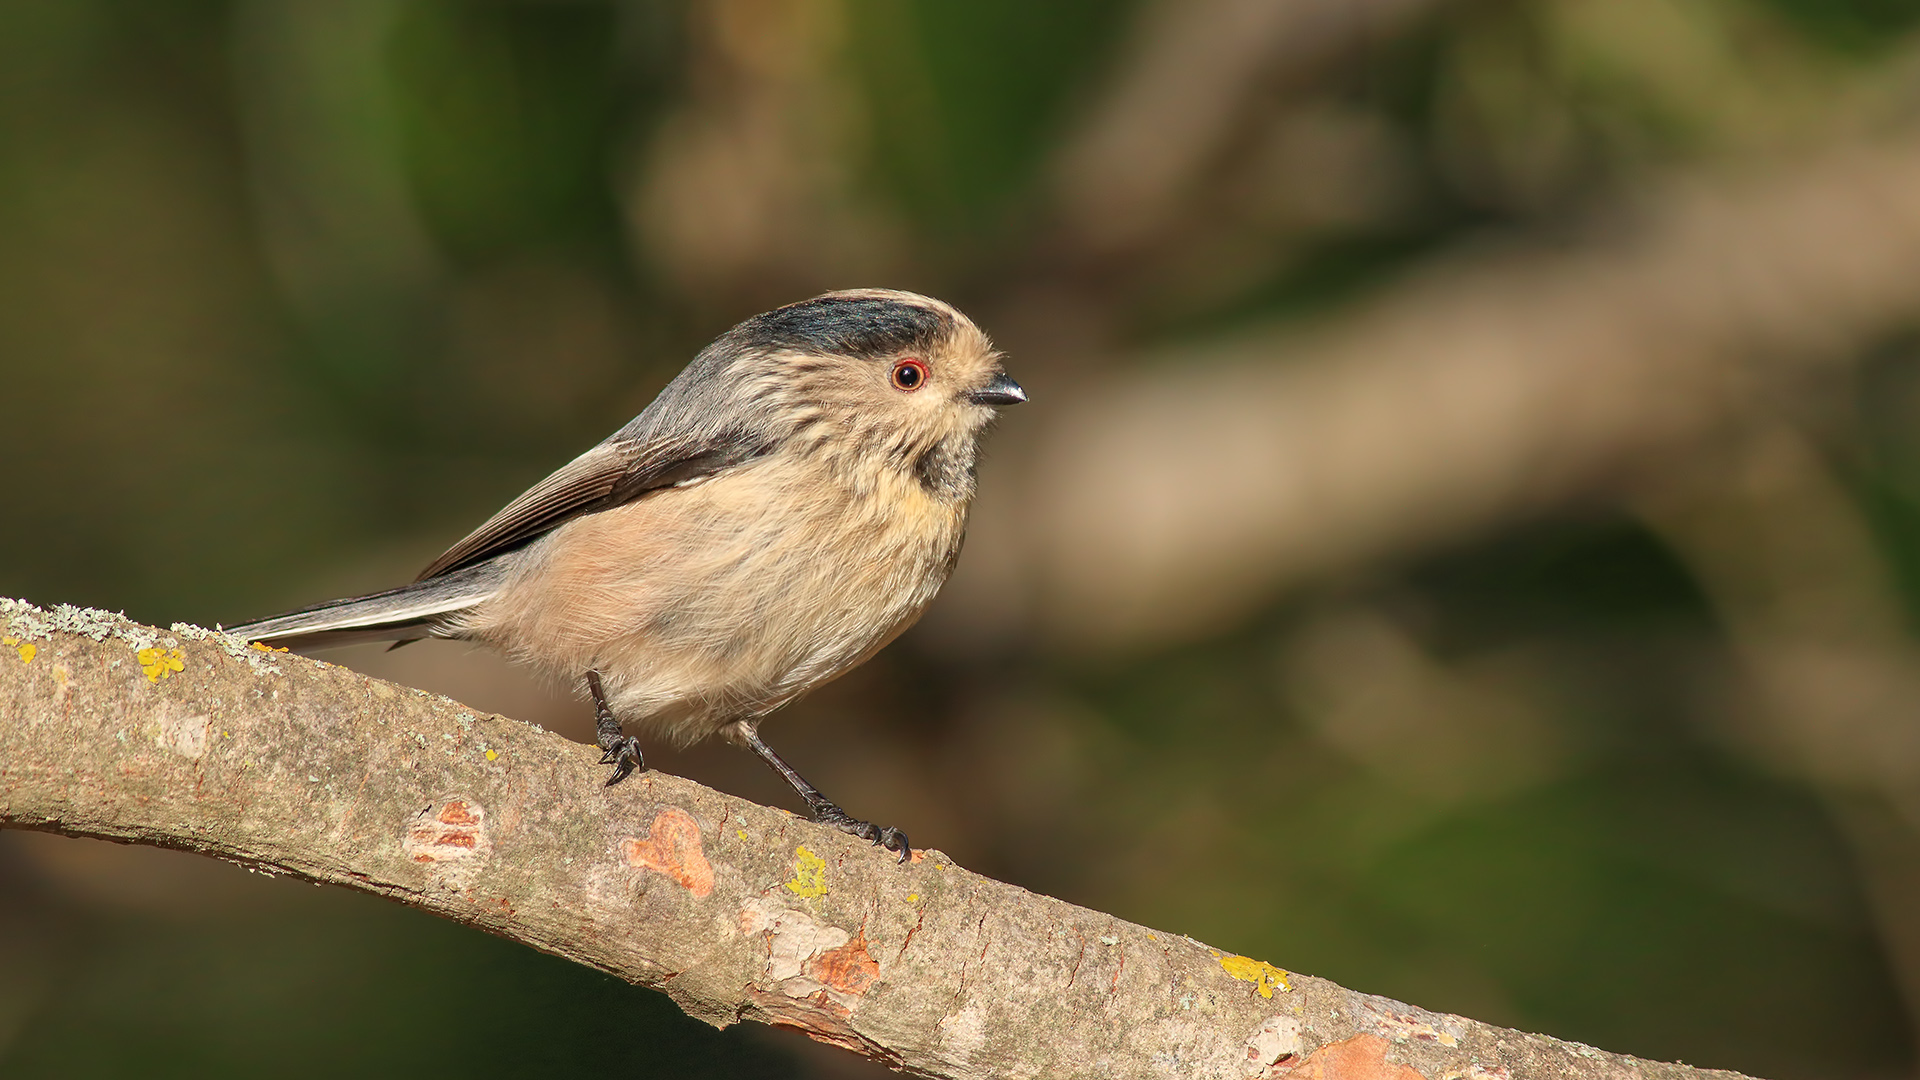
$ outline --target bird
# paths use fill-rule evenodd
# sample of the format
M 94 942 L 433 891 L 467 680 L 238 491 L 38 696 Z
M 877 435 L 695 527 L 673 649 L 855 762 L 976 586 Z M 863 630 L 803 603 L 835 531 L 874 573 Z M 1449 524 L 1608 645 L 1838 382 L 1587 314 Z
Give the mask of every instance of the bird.
M 684 746 L 717 735 L 758 755 L 796 790 L 812 818 L 908 858 L 912 849 L 903 831 L 854 818 L 807 781 L 760 738 L 766 716 L 870 658 L 921 617 L 954 568 L 965 534 L 981 441 L 1001 408 L 1027 401 L 990 339 L 957 308 L 927 296 L 885 288 L 829 292 L 747 318 L 710 343 L 630 422 L 523 493 L 429 564 L 413 583 L 233 626 L 227 631 L 246 640 L 301 650 L 368 641 L 464 640 L 488 646 L 590 696 L 609 788 L 645 766 L 638 731 Z

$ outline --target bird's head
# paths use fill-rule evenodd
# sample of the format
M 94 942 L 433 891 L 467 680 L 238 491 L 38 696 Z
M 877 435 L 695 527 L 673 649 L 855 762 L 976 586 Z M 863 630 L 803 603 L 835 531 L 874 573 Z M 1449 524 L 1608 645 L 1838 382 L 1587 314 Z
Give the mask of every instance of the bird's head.
M 739 324 L 717 343 L 738 359 L 739 389 L 790 425 L 787 436 L 806 449 L 890 460 L 917 471 L 930 489 L 970 495 L 976 441 L 1001 407 L 1026 401 L 1025 392 L 1006 373 L 990 340 L 962 313 L 941 301 L 910 292 L 867 289 L 834 292 L 770 311 Z

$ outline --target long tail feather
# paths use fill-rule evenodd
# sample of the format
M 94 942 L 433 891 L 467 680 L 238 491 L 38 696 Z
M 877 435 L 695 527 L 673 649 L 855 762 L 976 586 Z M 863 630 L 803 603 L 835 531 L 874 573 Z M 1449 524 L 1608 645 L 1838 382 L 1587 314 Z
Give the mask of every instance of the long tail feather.
M 302 649 L 378 641 L 405 641 L 433 635 L 448 618 L 490 597 L 499 588 L 500 568 L 492 563 L 482 563 L 451 574 L 368 595 L 329 601 L 299 610 L 227 628 L 226 632 L 254 641 L 271 642 L 291 648 Z

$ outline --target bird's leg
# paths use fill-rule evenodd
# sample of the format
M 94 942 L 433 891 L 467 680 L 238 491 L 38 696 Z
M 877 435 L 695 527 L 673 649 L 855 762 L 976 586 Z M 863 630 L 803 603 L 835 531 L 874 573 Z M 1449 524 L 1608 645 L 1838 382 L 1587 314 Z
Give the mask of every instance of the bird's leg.
M 613 765 L 615 770 L 604 786 L 613 786 L 636 770 L 645 768 L 639 742 L 636 737 L 624 734 L 621 724 L 614 715 L 607 700 L 599 671 L 588 670 L 584 677 L 594 703 L 598 744 L 604 753 L 600 763 Z
M 821 793 L 761 740 L 753 726 L 741 722 L 737 727 L 743 741 L 789 783 L 808 805 L 811 820 L 829 825 L 898 853 L 901 862 L 906 862 L 912 853 L 906 834 L 896 828 L 879 826 L 853 817 Z

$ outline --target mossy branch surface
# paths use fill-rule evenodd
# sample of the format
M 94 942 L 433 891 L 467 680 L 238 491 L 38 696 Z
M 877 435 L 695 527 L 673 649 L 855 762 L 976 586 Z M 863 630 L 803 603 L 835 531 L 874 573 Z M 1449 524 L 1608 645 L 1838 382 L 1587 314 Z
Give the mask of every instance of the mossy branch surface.
M 595 750 L 523 723 L 296 655 L 264 652 L 228 635 L 180 624 L 166 631 L 93 610 L 0 602 L 0 825 L 191 850 L 260 869 L 372 892 L 666 992 L 692 1016 L 722 1026 L 744 1019 L 782 1025 L 915 1074 L 937 1077 L 1238 1078 L 1270 1076 L 1449 1078 L 1734 1076 L 1626 1057 L 1372 997 L 970 873 L 933 850 L 908 863 L 833 830 L 654 771 L 607 790 Z

